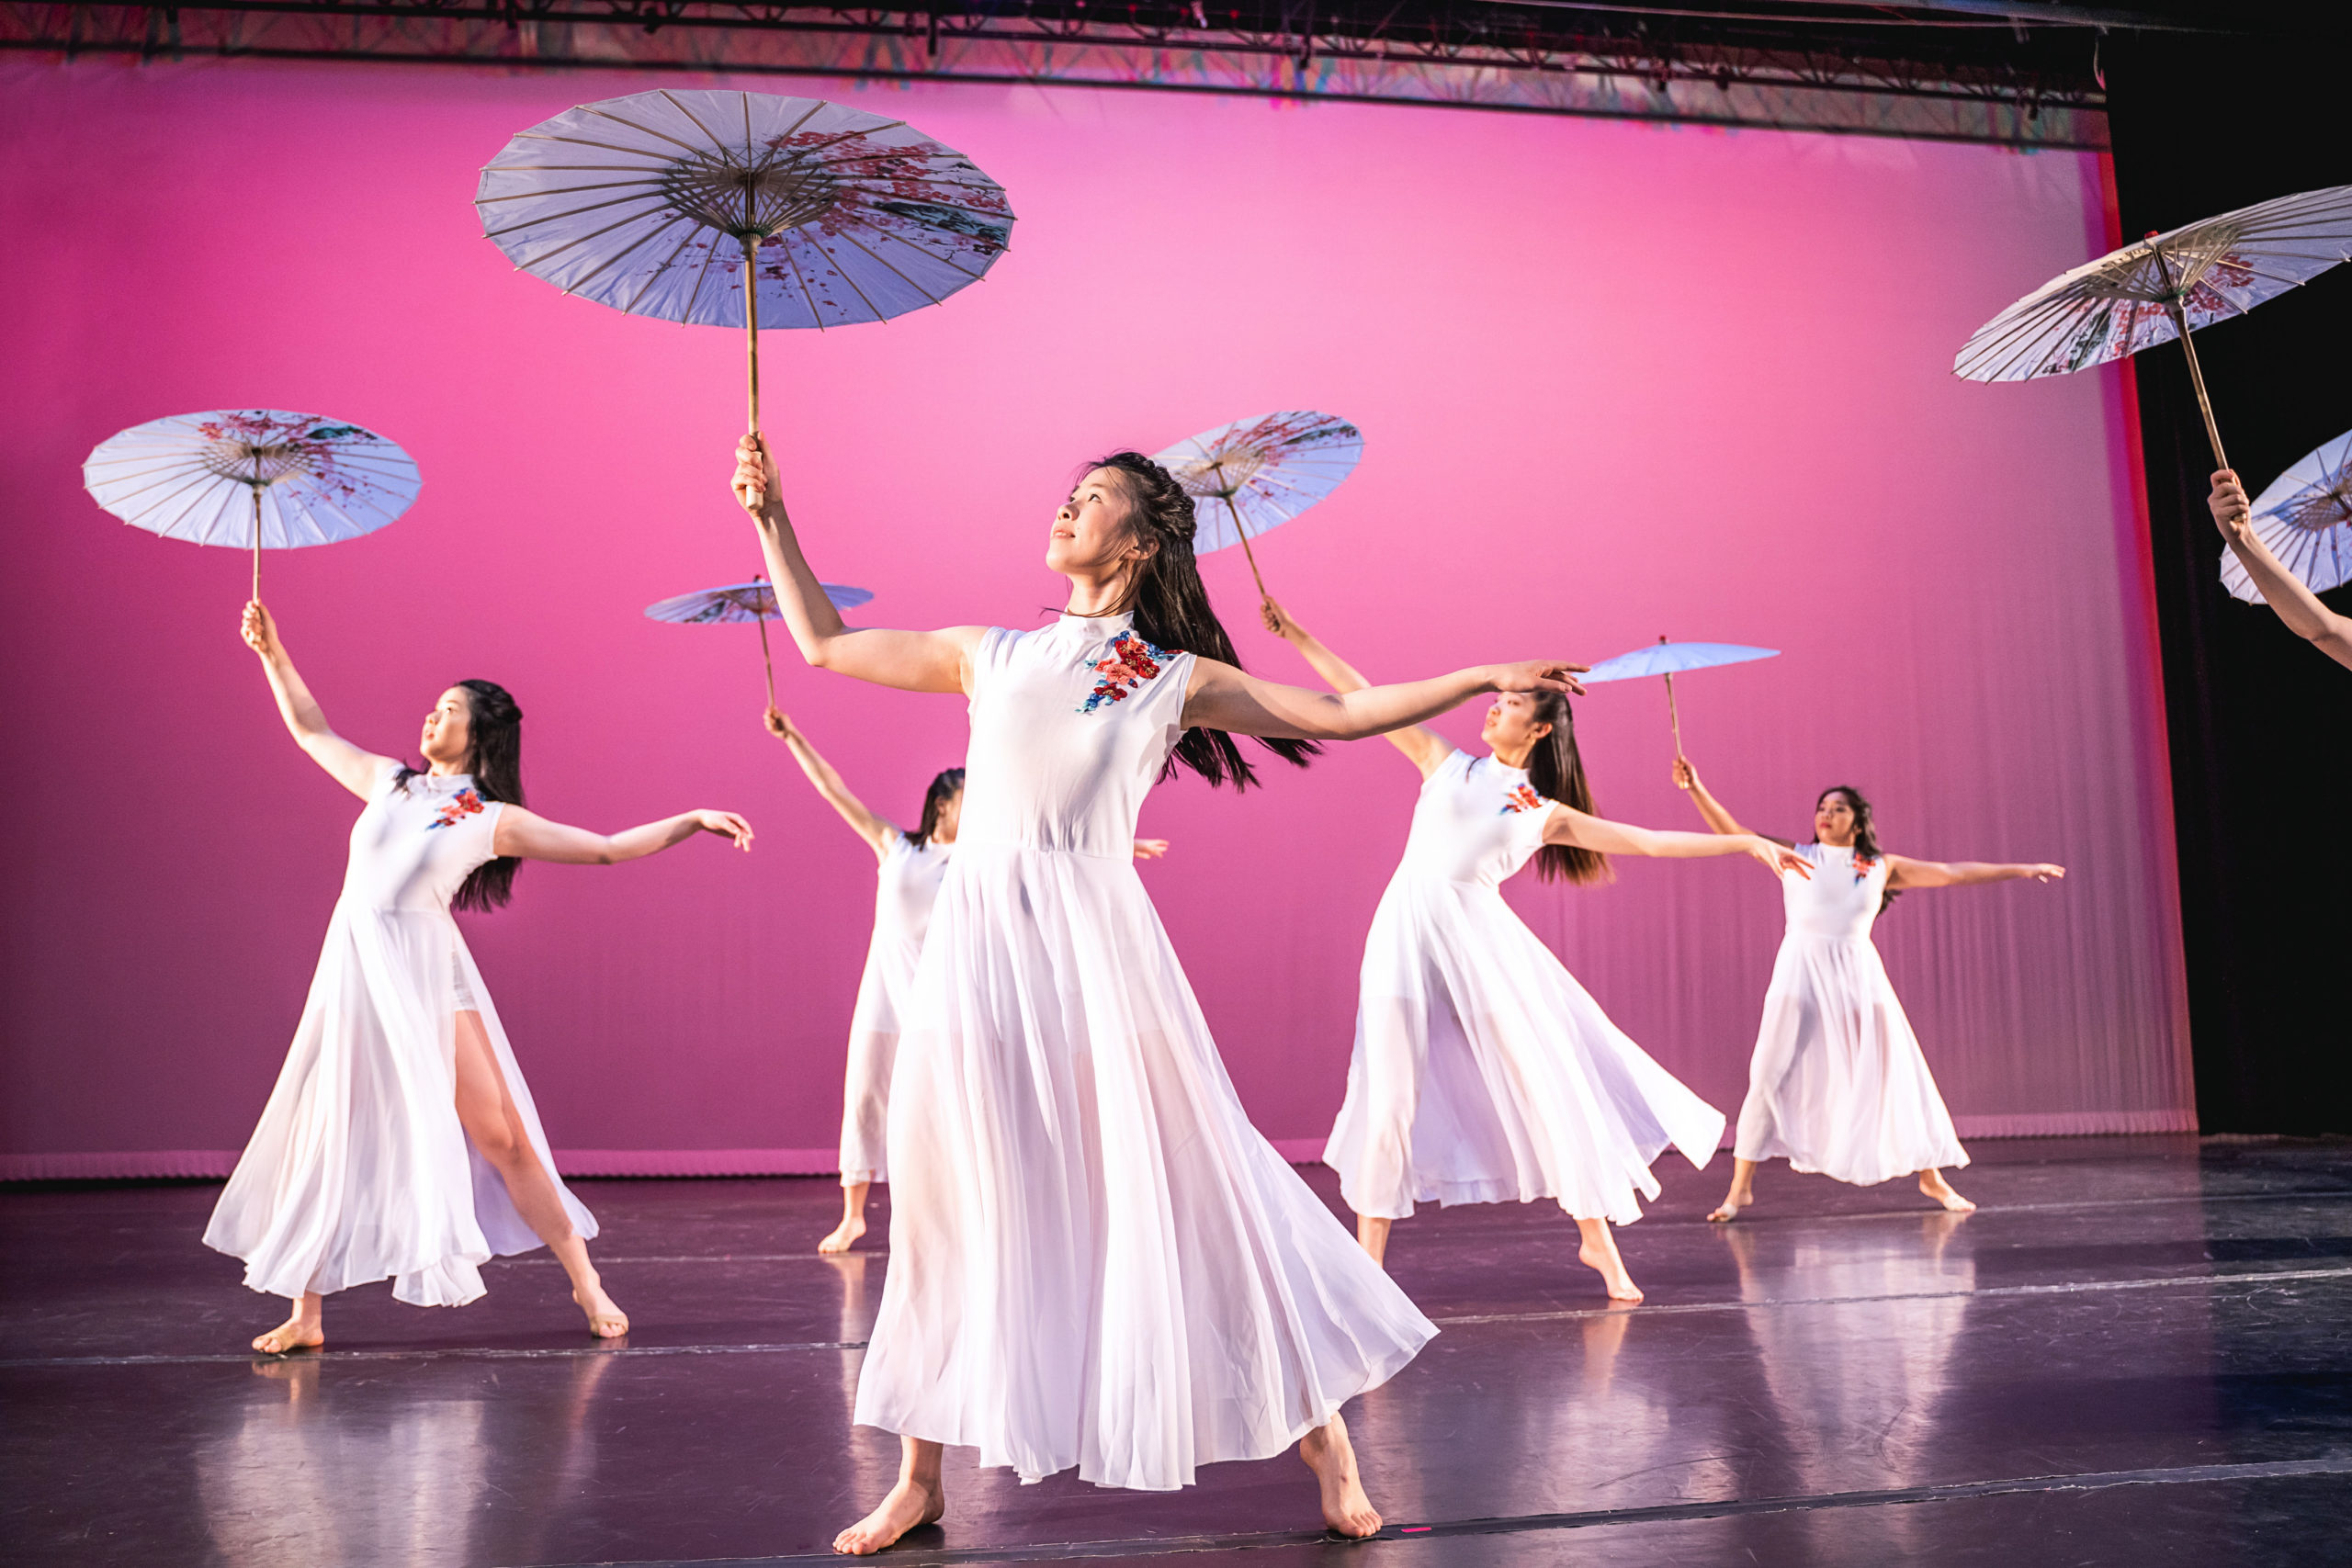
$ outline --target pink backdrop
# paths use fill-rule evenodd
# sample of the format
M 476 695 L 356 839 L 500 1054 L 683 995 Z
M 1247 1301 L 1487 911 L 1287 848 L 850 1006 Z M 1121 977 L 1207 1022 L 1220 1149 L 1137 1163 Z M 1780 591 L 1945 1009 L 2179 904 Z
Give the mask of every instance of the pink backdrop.
M 890 325 L 769 338 L 767 407 L 808 552 L 828 578 L 874 588 L 873 623 L 1033 622 L 1058 595 L 1040 563 L 1046 515 L 1080 459 L 1281 407 L 1319 407 L 1361 423 L 1369 455 L 1335 500 L 1269 540 L 1262 562 L 1298 615 L 1380 678 L 1550 652 L 1593 660 L 1668 634 L 1788 650 L 1684 685 L 1685 739 L 1720 795 L 1766 830 L 1802 834 L 1815 791 L 1848 780 L 1873 793 L 1888 846 L 1915 855 L 2064 860 L 2070 880 L 1907 897 L 1882 926 L 1883 950 L 1964 1132 L 2193 1126 L 2141 525 L 2113 373 L 1991 389 L 1952 379 L 1951 350 L 1981 319 L 2106 244 L 2100 162 L 2085 156 L 1460 112 L 973 86 L 761 84 L 883 107 L 967 152 L 1010 188 L 1021 223 L 988 283 Z M 526 867 L 511 910 L 468 925 L 558 1145 L 575 1170 L 823 1168 L 837 1130 L 841 1044 L 866 934 L 872 862 L 762 732 L 752 633 L 650 624 L 644 603 L 752 570 L 752 541 L 723 487 L 741 404 L 740 338 L 623 316 L 511 273 L 473 215 L 474 172 L 516 129 L 647 80 L 372 67 L 0 66 L 6 339 L 7 723 L 19 746 L 6 936 L 5 1175 L 213 1168 L 250 1130 L 300 1005 L 356 807 L 288 743 L 234 628 L 246 563 L 116 525 L 79 491 L 80 458 L 114 430 L 169 412 L 267 404 L 363 422 L 405 445 L 426 478 L 411 514 L 367 541 L 268 558 L 266 592 L 334 724 L 364 745 L 400 750 L 448 680 L 491 675 L 526 706 L 532 805 L 608 829 L 699 804 L 744 809 L 762 831 L 748 860 L 711 840 L 622 869 Z M 1178 847 L 1146 874 L 1259 1125 L 1312 1148 L 1340 1094 L 1361 938 L 1408 828 L 1412 770 L 1373 741 L 1241 799 L 1183 783 L 1156 795 L 1144 825 Z M 1602 891 L 1516 886 L 1513 898 L 1627 1030 L 1717 1104 L 1734 1111 L 1780 924 L 1777 890 L 1752 864 L 1632 863 Z M 877 808 L 904 815 L 962 747 L 959 702 L 883 692 L 791 667 L 786 703 Z M 1697 825 L 1670 783 L 1662 692 L 1645 682 L 1597 690 L 1578 721 L 1603 810 L 1651 825 Z M 1250 661 L 1270 674 L 1305 673 L 1252 620 L 1243 562 L 1215 558 L 1210 583 Z

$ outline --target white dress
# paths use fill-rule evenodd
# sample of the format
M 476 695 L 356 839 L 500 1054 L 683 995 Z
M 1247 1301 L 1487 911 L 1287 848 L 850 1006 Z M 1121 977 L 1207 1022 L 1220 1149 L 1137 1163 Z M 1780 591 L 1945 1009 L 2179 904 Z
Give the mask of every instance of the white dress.
M 1201 1463 L 1272 1456 L 1401 1369 L 1436 1331 L 1247 1119 L 1131 857 L 1137 812 L 1178 739 L 1192 656 L 1151 648 L 1123 617 L 1065 617 L 1038 632 L 987 631 L 973 659 L 967 777 L 956 853 L 932 919 L 894 1080 L 889 1120 L 893 1206 L 887 1284 L 861 1371 L 854 1418 L 862 1425 L 979 1450 L 979 1461 L 1034 1481 L 1072 1466 L 1096 1484 L 1165 1491 L 1192 1482 Z
M 1787 928 L 1770 981 L 1734 1145 L 1738 1159 L 1786 1157 L 1794 1168 L 1864 1186 L 1928 1168 L 1966 1166 L 1968 1157 L 1870 935 L 1890 873 L 1885 857 L 1858 867 L 1852 849 L 1810 844 L 1796 849 L 1816 867 L 1810 881 L 1791 873 L 1782 875 Z
M 245 1284 L 271 1294 L 329 1293 L 390 1276 L 397 1299 L 419 1305 L 460 1305 L 483 1294 L 481 1262 L 542 1246 L 509 1200 L 502 1178 L 472 1149 L 455 1111 L 455 1015 L 462 1004 L 477 1010 L 532 1147 L 554 1181 L 554 1167 L 529 1091 L 448 906 L 468 874 L 491 859 L 502 803 L 481 801 L 468 776 L 408 775 L 388 763 L 353 829 L 346 877 L 292 1044 L 259 1123 L 216 1206 L 204 1242 L 246 1261 Z M 588 1211 L 557 1180 L 557 1190 L 578 1235 L 594 1238 L 598 1229 Z
M 1324 1152 L 1350 1206 L 1360 1214 L 1401 1220 L 1422 1200 L 1444 1204 L 1554 1198 L 1570 1215 L 1628 1224 L 1641 1217 L 1636 1194 L 1655 1199 L 1661 1189 L 1648 1168 L 1670 1144 L 1702 1168 L 1719 1145 L 1725 1120 L 1628 1038 L 1501 897 L 1500 885 L 1539 851 L 1552 806 L 1520 770 L 1455 750 L 1423 783 L 1403 860 L 1377 908 L 1363 963 L 1356 1032 L 1343 1103 Z
M 839 1156 L 842 1186 L 887 1181 L 886 1134 L 889 1084 L 925 931 L 952 853 L 952 847 L 915 842 L 896 832 L 879 865 L 874 930 L 851 1023 Z

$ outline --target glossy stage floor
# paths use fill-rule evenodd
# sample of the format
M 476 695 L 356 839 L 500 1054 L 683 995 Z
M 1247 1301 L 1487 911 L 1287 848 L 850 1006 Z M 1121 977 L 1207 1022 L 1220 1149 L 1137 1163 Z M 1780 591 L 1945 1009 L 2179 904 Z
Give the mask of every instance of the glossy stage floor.
M 1098 1492 L 1067 1474 L 1029 1489 L 950 1453 L 951 1515 L 885 1561 L 989 1563 L 1152 1559 L 1383 1568 L 1639 1564 L 2301 1563 L 2352 1561 L 2352 1144 L 2208 1144 L 2171 1137 L 1985 1143 L 1960 1185 L 1984 1206 L 1969 1217 L 1927 1211 L 1906 1183 L 1858 1190 L 1769 1169 L 1752 1216 L 1727 1229 L 1700 1221 L 1723 1177 L 1665 1162 L 1666 1198 L 1623 1242 L 1647 1303 L 1609 1311 L 1565 1218 L 1546 1205 L 1430 1210 L 1397 1228 L 1391 1266 L 1443 1332 L 1411 1369 L 1348 1411 L 1370 1485 L 1391 1524 L 1369 1544 L 1323 1539 L 1309 1478 L 1295 1458 L 1215 1467 L 1178 1495 Z M 812 1252 L 839 1200 L 820 1180 L 582 1183 L 605 1226 L 599 1260 L 639 1326 L 622 1348 L 593 1346 L 544 1254 L 491 1267 L 489 1298 L 462 1311 L 415 1311 L 372 1286 L 330 1303 L 328 1352 L 272 1361 L 239 1350 L 274 1315 L 198 1238 L 211 1185 L 20 1188 L 0 1192 L 6 1322 L 0 1537 L 11 1564 L 433 1565 L 810 1562 L 891 1480 L 896 1440 L 847 1424 L 859 1356 L 888 1260 L 880 1245 L 835 1260 Z

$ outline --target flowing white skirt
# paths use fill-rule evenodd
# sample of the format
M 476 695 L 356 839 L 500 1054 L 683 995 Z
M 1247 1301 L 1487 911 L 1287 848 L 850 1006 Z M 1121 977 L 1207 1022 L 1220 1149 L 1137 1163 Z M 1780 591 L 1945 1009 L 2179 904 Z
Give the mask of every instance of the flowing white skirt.
M 931 920 L 890 1099 L 893 1212 L 888 1282 L 858 1384 L 858 1423 L 978 1450 L 983 1465 L 1012 1467 L 1027 1482 L 1072 1467 L 1095 1484 L 1164 1491 L 1191 1483 L 1201 1463 L 1272 1456 L 1401 1369 L 1436 1331 L 1244 1116 L 1189 985 L 1129 861 L 970 842 L 960 844 Z
M 395 1298 L 418 1305 L 462 1305 L 485 1292 L 478 1266 L 492 1256 L 526 1252 L 542 1245 L 511 1203 L 501 1177 L 471 1148 L 455 1111 L 455 1016 L 460 984 L 469 990 L 533 1149 L 554 1180 L 553 1163 L 527 1087 L 455 921 L 440 911 L 367 908 L 338 903 L 288 1055 L 254 1133 L 217 1204 L 204 1237 L 206 1245 L 245 1260 L 248 1287 L 288 1298 L 393 1278 Z M 557 1188 L 577 1234 L 587 1239 L 598 1232 L 593 1215 L 557 1180 Z
M 1742 1160 L 1786 1157 L 1793 1168 L 1865 1186 L 1924 1169 L 1966 1166 L 1969 1162 L 1922 1052 L 1871 942 L 1792 933 L 1780 949 L 1751 1064 L 1750 1085 L 1738 1121 L 1734 1153 Z
M 869 953 L 851 1021 L 845 1070 L 843 1111 L 840 1137 L 839 1168 L 843 1187 L 866 1182 L 887 1182 L 887 1131 L 888 1099 L 899 1037 L 899 1017 L 883 972 L 887 960 L 879 936 Z
M 1340 1173 L 1342 1195 L 1358 1213 L 1400 1220 L 1420 1201 L 1453 1203 L 1554 1199 L 1572 1216 L 1631 1224 L 1661 1190 L 1649 1167 L 1670 1144 L 1702 1168 L 1719 1145 L 1725 1120 L 1629 1039 L 1491 886 L 1400 875 L 1383 897 L 1366 944 L 1355 1040 L 1344 1101 L 1328 1143 L 1324 1161 Z

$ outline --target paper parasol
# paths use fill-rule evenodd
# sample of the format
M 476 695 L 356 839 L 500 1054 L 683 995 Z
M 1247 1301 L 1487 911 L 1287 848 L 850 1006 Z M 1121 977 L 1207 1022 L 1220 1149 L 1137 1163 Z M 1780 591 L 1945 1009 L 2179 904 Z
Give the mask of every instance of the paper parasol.
M 781 615 L 773 585 L 759 578 L 749 582 L 729 584 L 672 597 L 645 607 L 647 617 L 670 624 L 711 625 L 750 622 L 758 625 L 766 674 L 769 707 L 776 705 L 772 659 L 763 622 Z M 853 586 L 819 584 L 837 609 L 850 609 L 872 601 L 874 594 L 869 591 Z
M 1673 690 L 1673 676 L 1677 673 L 1776 657 L 1780 650 L 1747 646 L 1710 643 L 1673 643 L 1661 637 L 1657 642 L 1601 661 L 1577 679 L 1584 684 L 1649 676 L 1664 676 L 1677 751 L 1680 755 L 1679 718 Z
M 519 267 L 573 293 L 637 315 L 747 329 L 750 429 L 759 429 L 758 332 L 761 325 L 802 329 L 884 320 L 944 299 L 982 276 L 1006 247 L 1013 220 L 1004 191 L 962 155 L 898 121 L 820 100 L 733 91 L 662 89 L 581 105 L 517 135 L 481 173 L 476 201 L 486 233 Z
M 2252 504 L 2253 530 L 2282 564 L 2315 593 L 2341 585 L 2352 575 L 2352 432 L 2346 432 L 2306 456 L 2271 483 Z M 2224 547 L 2221 564 L 2222 581 L 2234 597 L 2250 604 L 2264 600 L 2233 552 Z
M 1250 538 L 1295 517 L 1329 495 L 1353 470 L 1362 456 L 1363 437 L 1355 426 L 1334 416 L 1307 411 L 1293 411 L 1238 420 L 1182 441 L 1154 456 L 1195 500 L 1197 528 L 1193 547 L 1196 557 L 1240 544 L 1263 599 L 1267 592 L 1250 545 Z
M 253 597 L 258 601 L 260 549 L 303 547 L 356 538 L 395 521 L 413 502 L 422 484 L 415 462 L 392 442 L 347 422 L 277 410 L 234 410 L 169 416 L 124 430 L 94 448 L 85 463 L 85 486 L 103 508 L 126 523 L 166 537 L 253 551 Z
M 1981 381 L 2015 381 L 2071 372 L 2128 355 L 2177 337 L 2182 344 L 2217 468 L 2228 468 L 2191 338 L 2193 331 L 2261 303 L 2352 257 L 2352 185 L 2278 198 L 2157 234 L 2067 272 L 2014 304 L 1978 330 L 1955 355 L 1954 374 Z

